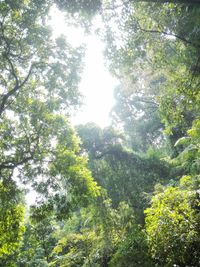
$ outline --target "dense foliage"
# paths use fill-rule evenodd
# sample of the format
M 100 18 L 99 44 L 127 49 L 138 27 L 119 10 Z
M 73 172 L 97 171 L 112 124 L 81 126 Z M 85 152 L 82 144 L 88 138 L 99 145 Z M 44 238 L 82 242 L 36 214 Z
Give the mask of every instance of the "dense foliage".
M 122 267 L 181 266 L 196 267 L 200 265 L 200 76 L 200 5 L 198 0 L 178 0 L 174 1 L 156 0 L 101 1 L 81 0 L 74 1 L 42 0 L 2 0 L 0 5 L 0 180 L 0 265 L 7 267 L 31 267 L 35 266 L 68 267 Z M 78 87 L 83 67 L 84 48 L 70 46 L 63 36 L 55 39 L 49 26 L 49 13 L 51 8 L 58 8 L 64 13 L 69 23 L 78 24 L 88 31 L 97 13 L 102 19 L 102 27 L 98 32 L 106 45 L 105 57 L 109 70 L 118 79 L 119 84 L 115 89 L 116 105 L 111 109 L 112 125 L 103 129 L 93 123 L 77 126 L 75 130 L 70 124 L 70 113 L 80 105 L 81 99 Z M 34 206 L 27 205 L 25 198 L 27 191 L 36 191 L 37 197 Z

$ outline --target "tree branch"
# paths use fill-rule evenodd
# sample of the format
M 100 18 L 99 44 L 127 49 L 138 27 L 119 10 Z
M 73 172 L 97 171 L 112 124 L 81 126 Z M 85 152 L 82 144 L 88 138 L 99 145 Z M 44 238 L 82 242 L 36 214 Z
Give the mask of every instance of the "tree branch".
M 183 37 L 176 34 L 171 33 L 163 31 L 157 30 L 150 30 L 142 28 L 138 21 L 135 23 L 137 23 L 138 29 L 144 32 L 149 33 L 163 34 L 164 35 L 174 37 L 177 39 L 178 39 L 190 45 L 194 46 L 194 47 L 199 49 L 200 48 L 200 44 L 196 44 L 190 41 Z
M 1 164 L 0 165 L 0 171 L 3 169 L 10 169 L 12 170 L 17 167 L 24 164 L 33 159 L 33 155 L 29 156 L 25 158 L 18 162 L 12 161 L 6 161 Z
M 131 99 L 130 102 L 128 99 L 128 102 L 134 105 L 136 102 L 140 102 L 148 104 L 153 107 L 157 108 L 159 107 L 158 103 L 156 103 L 153 99 L 149 99 L 146 97 L 147 98 L 143 97 L 134 97 L 132 101 Z
M 15 80 L 15 84 L 14 88 L 7 92 L 6 94 L 2 95 L 2 100 L 0 104 L 0 116 L 1 116 L 4 110 L 9 98 L 17 92 L 21 88 L 27 83 L 31 75 L 34 68 L 38 66 L 47 65 L 48 65 L 48 63 L 40 62 L 36 62 L 32 63 L 26 76 L 23 81 L 19 84 L 19 80 L 15 72 L 14 67 L 10 59 L 8 57 L 7 59 L 9 63 L 11 68 L 12 74 L 14 76 Z
M 32 63 L 26 76 L 20 84 L 20 81 L 18 75 L 17 75 L 15 67 L 10 57 L 11 56 L 13 55 L 10 50 L 10 43 L 8 39 L 6 37 L 4 31 L 3 22 L 0 22 L 1 31 L 1 35 L 0 37 L 4 42 L 5 46 L 3 54 L 3 56 L 8 63 L 10 68 L 9 70 L 15 81 L 14 87 L 6 93 L 1 96 L 0 109 L 0 116 L 1 116 L 8 102 L 8 99 L 16 93 L 22 87 L 27 83 L 32 73 L 34 67 L 43 63 Z M 18 56 L 16 55 L 15 55 L 13 56 Z
M 22 87 L 26 84 L 30 77 L 34 67 L 36 66 L 36 63 L 33 63 L 30 68 L 27 75 L 26 76 L 23 81 L 19 84 L 19 81 L 14 69 L 14 67 L 11 61 L 7 55 L 7 61 L 8 61 L 11 68 L 12 75 L 14 76 L 15 80 L 15 85 L 13 89 L 12 89 L 2 96 L 2 99 L 0 105 L 0 116 L 1 116 L 4 110 L 9 98 L 13 95 Z
M 0 164 L 0 172 L 3 169 L 8 169 L 13 170 L 17 167 L 22 165 L 28 162 L 29 161 L 34 159 L 35 152 L 38 147 L 39 143 L 39 135 L 35 136 L 37 137 L 33 137 L 30 141 L 28 137 L 27 140 L 29 148 L 28 147 L 25 151 L 21 151 L 21 155 L 25 157 L 18 160 L 13 157 L 12 159 L 5 161 Z M 32 142 L 36 142 L 36 143 L 31 151 L 31 143 L 34 143 Z M 25 156 L 23 155 L 29 154 L 29 156 Z M 15 156 L 16 158 L 16 155 Z

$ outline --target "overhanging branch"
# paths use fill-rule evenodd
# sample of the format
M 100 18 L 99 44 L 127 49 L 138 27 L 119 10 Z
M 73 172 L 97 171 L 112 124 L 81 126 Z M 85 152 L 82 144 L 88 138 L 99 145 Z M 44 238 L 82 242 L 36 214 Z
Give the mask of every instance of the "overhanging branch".
M 138 21 L 137 22 L 138 29 L 142 31 L 147 33 L 151 33 L 162 34 L 168 36 L 175 37 L 175 38 L 180 40 L 187 44 L 192 45 L 194 47 L 199 49 L 200 48 L 200 44 L 196 44 L 187 39 L 182 36 L 172 33 L 160 30 L 148 29 L 146 29 L 142 28 Z
M 4 111 L 10 97 L 14 95 L 15 93 L 19 91 L 19 89 L 23 87 L 28 81 L 31 75 L 34 68 L 35 67 L 41 63 L 33 63 L 29 69 L 29 70 L 26 76 L 22 82 L 20 83 L 15 71 L 14 67 L 9 57 L 7 57 L 7 61 L 8 61 L 11 68 L 11 73 L 14 77 L 15 81 L 15 85 L 14 85 L 13 89 L 12 89 L 2 96 L 2 99 L 0 105 L 0 116 L 2 115 L 3 111 Z
M 6 161 L 0 164 L 0 172 L 3 169 L 10 169 L 12 170 L 19 166 L 20 166 L 24 164 L 33 159 L 33 155 L 29 156 L 25 158 L 20 161 L 16 162 L 14 160 L 12 161 Z

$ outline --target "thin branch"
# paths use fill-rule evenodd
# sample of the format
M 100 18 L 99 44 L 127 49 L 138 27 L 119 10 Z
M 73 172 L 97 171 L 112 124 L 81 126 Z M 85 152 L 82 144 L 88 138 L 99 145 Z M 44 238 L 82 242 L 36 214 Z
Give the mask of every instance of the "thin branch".
M 38 63 L 32 63 L 32 64 L 29 69 L 28 73 L 22 82 L 19 85 L 19 80 L 15 72 L 14 67 L 12 63 L 8 57 L 7 58 L 7 59 L 11 68 L 11 72 L 14 77 L 15 81 L 15 85 L 14 85 L 13 89 L 12 89 L 5 94 L 4 94 L 1 96 L 2 98 L 0 105 L 0 116 L 1 116 L 5 108 L 9 98 L 19 91 L 19 89 L 23 87 L 28 81 L 31 75 L 34 68 L 34 67 L 39 66 L 43 64 L 45 64 L 45 65 L 47 64 L 42 62 Z
M 180 40 L 199 49 L 200 48 L 200 44 L 196 44 L 190 41 L 183 37 L 176 34 L 171 33 L 163 31 L 157 30 L 151 30 L 142 28 L 138 21 L 137 20 L 137 25 L 139 29 L 140 30 L 147 33 L 151 33 L 162 34 L 168 36 L 175 37 L 175 38 Z
M 15 71 L 14 64 L 13 66 L 12 62 L 8 56 L 8 55 L 9 54 L 5 53 L 3 54 L 5 58 L 8 62 L 10 66 L 11 70 L 11 74 L 14 76 L 15 82 L 15 87 L 18 87 L 19 85 L 19 81 L 17 75 Z
M 33 68 L 37 65 L 42 64 L 40 63 L 32 63 L 29 69 L 28 73 L 22 82 L 20 84 L 19 78 L 17 75 L 14 65 L 11 59 L 10 60 L 10 55 L 12 55 L 10 49 L 10 43 L 6 37 L 4 31 L 3 22 L 0 22 L 2 36 L 1 37 L 5 43 L 5 51 L 3 54 L 4 57 L 8 63 L 10 67 L 10 71 L 12 76 L 14 77 L 15 83 L 14 88 L 9 91 L 1 96 L 0 111 L 0 116 L 1 116 L 7 104 L 9 98 L 14 95 L 17 91 L 26 84 L 30 77 L 32 73 Z
M 199 69 L 200 57 L 199 55 L 194 66 L 192 66 L 190 70 L 192 71 L 191 84 L 197 74 L 199 74 Z
M 153 107 L 158 108 L 159 105 L 154 101 L 146 98 L 142 98 L 141 96 L 141 98 L 137 97 L 136 98 L 130 101 L 129 102 L 129 103 L 134 104 L 136 103 L 134 102 L 141 102 L 149 104 Z
M 30 139 L 27 136 L 27 140 L 29 148 L 25 151 L 21 151 L 21 153 L 22 155 L 29 154 L 30 156 L 25 157 L 18 161 L 14 158 L 11 159 L 3 162 L 0 165 L 0 172 L 3 169 L 9 169 L 13 170 L 17 167 L 22 165 L 28 162 L 29 161 L 34 159 L 35 152 L 38 147 L 39 143 L 39 135 L 38 135 Z M 33 148 L 31 152 L 31 143 L 32 143 L 36 142 L 36 143 Z
M 4 110 L 9 98 L 17 92 L 22 87 L 27 83 L 32 73 L 33 69 L 37 64 L 38 63 L 33 63 L 29 69 L 28 73 L 22 82 L 19 85 L 19 81 L 14 69 L 14 67 L 9 57 L 7 57 L 7 61 L 8 61 L 12 71 L 12 75 L 14 76 L 15 80 L 15 85 L 13 89 L 9 91 L 5 94 L 3 95 L 2 100 L 0 104 L 0 116 L 1 116 Z
M 36 63 L 33 63 L 30 67 L 27 75 L 24 79 L 19 86 L 19 89 L 25 85 L 29 79 L 32 73 L 33 69 L 36 65 Z
M 10 169 L 12 170 L 17 167 L 24 164 L 33 159 L 33 155 L 32 155 L 30 156 L 29 156 L 25 158 L 18 162 L 12 161 L 8 161 L 4 162 L 1 164 L 0 165 L 0 170 L 5 169 Z

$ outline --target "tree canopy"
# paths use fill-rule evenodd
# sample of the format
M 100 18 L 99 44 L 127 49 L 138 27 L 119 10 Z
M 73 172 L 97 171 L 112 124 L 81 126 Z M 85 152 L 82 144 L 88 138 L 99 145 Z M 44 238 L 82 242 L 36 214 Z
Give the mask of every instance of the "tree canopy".
M 200 145 L 200 63 L 200 2 L 196 0 L 189 1 L 183 0 L 171 1 L 160 0 L 96 1 L 86 0 L 69 1 L 51 0 L 28 0 L 18 1 L 2 0 L 0 4 L 0 202 L 0 265 L 8 267 L 29 267 L 38 266 L 65 267 L 161 266 L 166 267 L 179 266 L 200 267 L 200 213 Z M 74 47 L 67 42 L 64 36 L 54 38 L 49 23 L 50 8 L 59 8 L 65 15 L 68 23 L 85 27 L 88 33 L 96 15 L 101 16 L 102 24 L 98 32 L 106 46 L 104 54 L 109 71 L 118 79 L 119 84 L 115 89 L 115 104 L 111 111 L 112 125 L 103 129 L 94 123 L 72 127 L 69 116 L 80 107 L 82 97 L 79 91 L 79 84 L 84 64 L 84 46 Z M 26 203 L 26 195 L 28 191 L 35 191 L 37 195 L 35 203 L 31 206 Z

